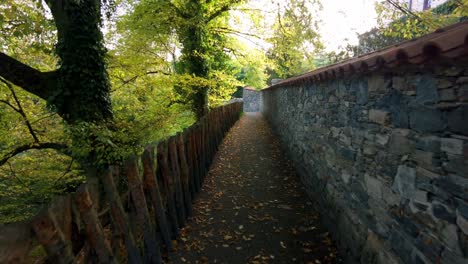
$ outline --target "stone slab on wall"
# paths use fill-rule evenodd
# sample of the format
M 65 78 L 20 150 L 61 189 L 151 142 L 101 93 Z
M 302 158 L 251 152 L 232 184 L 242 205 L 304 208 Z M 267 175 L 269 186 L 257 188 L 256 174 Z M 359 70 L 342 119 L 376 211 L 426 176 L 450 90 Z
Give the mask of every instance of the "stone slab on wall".
M 468 69 L 465 65 L 446 67 L 434 67 L 410 66 L 389 71 L 357 75 L 306 84 L 275 87 L 261 91 L 262 112 L 280 138 L 284 148 L 293 160 L 310 196 L 321 211 L 324 222 L 336 238 L 346 263 L 432 263 L 455 264 L 468 263 Z
M 260 110 L 260 92 L 254 89 L 254 88 L 247 87 L 243 89 L 243 97 L 244 107 L 243 111 L 246 112 L 259 112 Z

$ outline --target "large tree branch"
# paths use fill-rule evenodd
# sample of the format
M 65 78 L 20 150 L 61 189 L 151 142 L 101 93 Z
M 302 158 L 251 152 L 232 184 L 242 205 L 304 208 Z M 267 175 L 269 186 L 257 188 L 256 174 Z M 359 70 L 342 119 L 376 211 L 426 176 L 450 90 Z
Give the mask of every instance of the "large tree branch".
M 72 158 L 64 173 L 54 181 L 53 187 L 57 186 L 57 185 L 60 181 L 63 178 L 69 173 L 72 171 L 72 166 L 74 162 L 74 159 Z
M 20 184 L 25 188 L 26 188 L 31 195 L 33 194 L 31 189 L 21 178 L 16 175 L 15 171 L 14 171 L 12 166 L 11 163 L 7 162 L 8 166 L 9 169 L 12 177 Z
M 13 97 L 15 102 L 16 102 L 17 108 L 12 108 L 15 109 L 17 113 L 19 113 L 22 117 L 24 121 L 26 126 L 27 126 L 28 130 L 36 143 L 40 141 L 39 140 L 26 114 L 26 113 L 23 108 L 20 101 L 15 92 L 12 85 L 8 82 L 2 78 L 0 78 L 0 81 L 4 83 L 7 86 L 11 93 Z
M 14 111 L 19 113 L 19 110 L 8 101 L 6 100 L 0 99 L 0 102 L 5 104 L 7 105 L 14 110 Z
M 122 78 L 116 77 L 122 81 L 122 82 L 119 87 L 117 87 L 114 91 L 118 90 L 118 89 L 127 84 L 136 80 L 141 77 L 148 75 L 156 74 L 160 74 L 167 75 L 167 76 L 171 75 L 171 73 L 163 71 L 148 71 L 142 74 L 136 75 L 126 80 Z
M 428 20 L 424 20 L 422 17 L 415 13 L 405 7 L 401 5 L 397 2 L 393 0 L 386 0 L 386 1 L 402 12 L 407 15 L 412 16 L 420 22 L 423 23 L 425 23 L 434 28 L 434 29 L 438 27 L 438 26 L 433 23 L 433 22 Z
M 277 16 L 278 20 L 278 23 L 280 27 L 280 29 L 284 35 L 287 35 L 288 33 L 285 29 L 281 21 L 280 5 L 278 2 L 278 12 L 277 10 L 278 14 Z
M 49 114 L 48 114 L 37 119 L 33 121 L 31 121 L 31 124 L 34 124 L 38 122 L 51 117 L 57 114 L 58 113 L 51 113 Z
M 27 65 L 1 52 L 0 53 L 0 75 L 6 80 L 43 99 L 47 100 L 50 95 L 53 91 L 55 87 L 50 87 L 55 79 L 56 72 L 42 72 Z
M 225 27 L 219 27 L 215 28 L 211 28 L 211 30 L 215 32 L 231 34 L 238 35 L 243 35 L 258 38 L 256 39 L 261 39 L 261 37 L 257 35 L 249 33 L 239 31 L 231 28 Z
M 169 7 L 173 8 L 174 11 L 181 17 L 187 19 L 191 18 L 190 17 L 187 13 L 184 12 L 178 7 L 173 3 L 172 2 L 171 0 L 167 0 L 166 2 L 169 6 Z
M 229 2 L 222 6 L 217 10 L 212 13 L 212 14 L 208 16 L 207 21 L 208 22 L 209 22 L 214 19 L 221 15 L 221 14 L 230 10 L 232 6 L 241 2 L 243 1 L 241 0 L 232 0 L 234 1 L 229 1 Z
M 9 159 L 23 152 L 34 149 L 54 149 L 59 151 L 63 153 L 67 148 L 67 146 L 63 144 L 57 143 L 45 142 L 47 143 L 31 143 L 19 146 L 11 151 L 5 154 L 0 160 L 0 166 L 1 166 L 6 163 Z

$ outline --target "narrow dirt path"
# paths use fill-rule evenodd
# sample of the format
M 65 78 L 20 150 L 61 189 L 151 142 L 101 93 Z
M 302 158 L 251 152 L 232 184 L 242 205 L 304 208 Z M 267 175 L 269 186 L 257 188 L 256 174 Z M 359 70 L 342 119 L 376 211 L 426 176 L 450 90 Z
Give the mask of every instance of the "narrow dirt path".
M 177 250 L 171 257 L 173 263 L 339 263 L 335 248 L 327 232 L 319 227 L 319 215 L 314 209 L 290 163 L 281 153 L 279 145 L 262 116 L 256 113 L 246 113 L 230 131 L 223 142 L 206 179 L 202 190 L 194 205 L 194 215 L 181 232 L 182 236 L 177 242 Z

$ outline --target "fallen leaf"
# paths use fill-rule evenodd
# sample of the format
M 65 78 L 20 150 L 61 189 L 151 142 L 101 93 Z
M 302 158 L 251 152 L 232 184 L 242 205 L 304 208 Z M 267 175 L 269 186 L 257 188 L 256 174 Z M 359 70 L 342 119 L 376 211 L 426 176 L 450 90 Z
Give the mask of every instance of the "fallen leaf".
M 283 209 L 290 210 L 294 209 L 288 205 L 283 204 L 279 204 L 281 205 L 278 205 L 278 208 Z

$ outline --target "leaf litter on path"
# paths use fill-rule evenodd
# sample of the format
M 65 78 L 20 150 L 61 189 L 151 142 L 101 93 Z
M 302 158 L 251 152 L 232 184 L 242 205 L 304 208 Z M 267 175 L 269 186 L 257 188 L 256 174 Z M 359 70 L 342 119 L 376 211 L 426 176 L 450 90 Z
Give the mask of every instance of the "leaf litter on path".
M 183 236 L 179 237 L 177 250 L 169 257 L 176 263 L 251 263 L 255 264 L 272 263 L 342 263 L 335 246 L 328 233 L 321 228 L 319 215 L 313 208 L 313 204 L 308 198 L 290 161 L 285 159 L 278 142 L 261 116 L 253 114 L 245 114 L 234 126 L 226 136 L 210 169 L 201 192 L 195 200 L 194 207 L 194 215 L 182 230 Z

